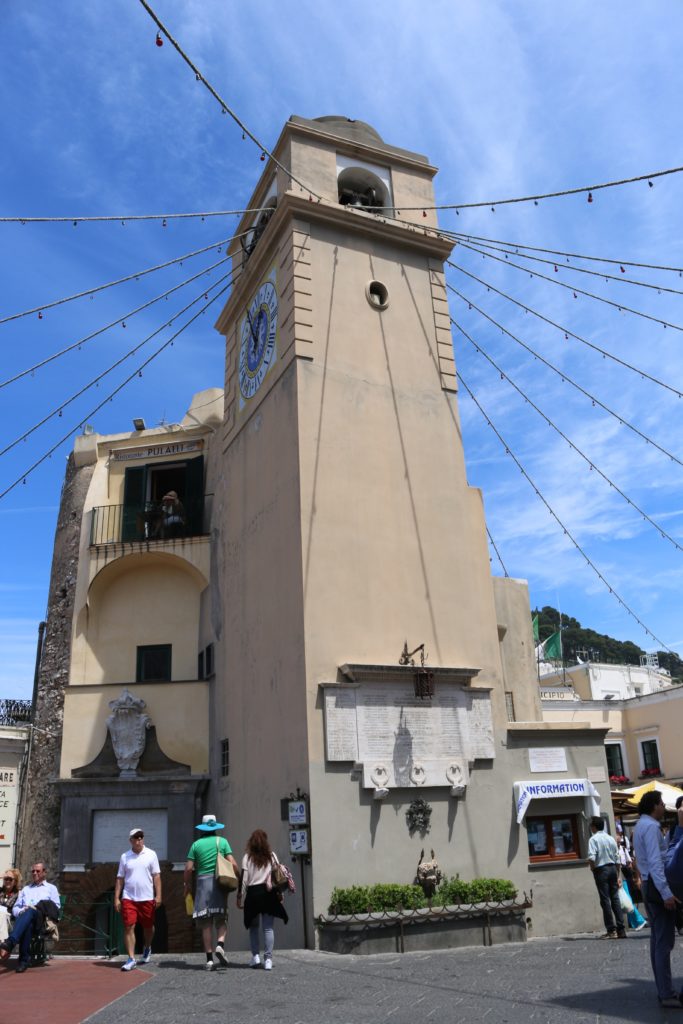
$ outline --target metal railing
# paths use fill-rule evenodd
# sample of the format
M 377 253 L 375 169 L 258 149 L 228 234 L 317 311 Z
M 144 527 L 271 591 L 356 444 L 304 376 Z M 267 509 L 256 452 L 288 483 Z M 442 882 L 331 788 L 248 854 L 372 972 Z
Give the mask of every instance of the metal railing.
M 205 535 L 205 516 L 208 510 L 206 500 L 210 495 L 201 495 L 184 501 L 182 515 L 175 515 L 165 510 L 161 503 L 148 501 L 140 505 L 110 505 L 94 507 L 91 513 L 90 546 L 97 546 L 129 542 L 134 543 L 153 543 Z
M 59 925 L 60 938 L 52 951 L 54 955 L 84 955 L 112 957 L 123 951 L 123 929 L 120 915 L 114 912 L 113 894 L 109 894 L 101 900 L 93 902 L 88 897 L 70 893 L 63 901 L 63 910 Z
M 17 699 L 0 699 L 0 725 L 7 726 L 14 726 L 30 724 L 32 717 L 32 702 L 29 700 Z
M 402 909 L 361 912 L 346 914 L 330 912 L 317 916 L 316 923 L 320 926 L 333 926 L 359 929 L 361 934 L 366 934 L 373 929 L 383 929 L 397 927 L 399 936 L 399 952 L 405 952 L 405 929 L 421 924 L 434 924 L 445 921 L 468 920 L 478 919 L 483 921 L 484 931 L 484 945 L 492 945 L 492 919 L 497 917 L 518 916 L 533 906 L 533 892 L 519 894 L 513 899 L 494 901 L 486 901 L 469 904 L 431 905 L 425 908 L 406 910 Z

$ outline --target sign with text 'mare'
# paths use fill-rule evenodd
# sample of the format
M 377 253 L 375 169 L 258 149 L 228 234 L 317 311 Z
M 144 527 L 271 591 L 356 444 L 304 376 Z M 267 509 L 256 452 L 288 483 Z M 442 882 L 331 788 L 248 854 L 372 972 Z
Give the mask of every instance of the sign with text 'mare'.
M 17 805 L 17 787 L 18 775 L 16 767 L 0 767 L 0 847 L 10 846 L 13 840 L 16 819 Z
M 517 814 L 517 823 L 521 824 L 532 799 L 564 798 L 571 797 L 583 797 L 589 802 L 589 815 L 599 815 L 600 795 L 591 781 L 587 779 L 569 779 L 565 780 L 520 781 L 513 783 L 513 789 Z

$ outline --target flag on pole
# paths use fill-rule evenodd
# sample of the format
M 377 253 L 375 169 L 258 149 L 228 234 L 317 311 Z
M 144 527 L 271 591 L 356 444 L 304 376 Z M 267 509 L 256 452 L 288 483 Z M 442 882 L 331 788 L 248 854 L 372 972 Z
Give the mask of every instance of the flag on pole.
M 541 646 L 541 657 L 545 660 L 562 660 L 562 653 L 561 634 L 558 630 L 545 640 Z

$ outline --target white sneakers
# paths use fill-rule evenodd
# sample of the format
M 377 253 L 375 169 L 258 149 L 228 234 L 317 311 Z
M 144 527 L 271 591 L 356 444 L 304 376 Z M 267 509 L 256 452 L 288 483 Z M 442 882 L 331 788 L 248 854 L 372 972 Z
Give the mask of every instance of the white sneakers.
M 205 965 L 205 970 L 208 971 L 214 971 L 216 966 L 213 960 L 208 960 Z
M 217 945 L 214 952 L 214 955 L 219 964 L 224 967 L 228 967 L 228 962 L 222 945 Z
M 254 954 L 256 955 L 252 955 L 249 966 L 253 968 L 260 967 L 261 961 L 259 954 Z
M 264 962 L 264 969 L 267 971 L 272 970 L 272 961 L 270 958 L 266 958 Z
M 152 953 L 151 947 L 144 947 L 141 962 L 145 964 L 150 963 L 151 959 Z
M 128 958 L 121 967 L 121 971 L 130 971 L 136 968 L 137 966 L 136 960 L 132 958 Z

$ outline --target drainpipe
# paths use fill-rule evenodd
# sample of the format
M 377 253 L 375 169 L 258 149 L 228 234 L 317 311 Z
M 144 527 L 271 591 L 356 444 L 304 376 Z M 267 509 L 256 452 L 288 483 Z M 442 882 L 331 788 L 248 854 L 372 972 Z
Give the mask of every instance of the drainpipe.
M 31 711 L 31 723 L 34 720 L 40 673 L 46 625 L 46 621 L 40 621 L 38 628 L 38 636 L 34 674 L 32 698 Z

